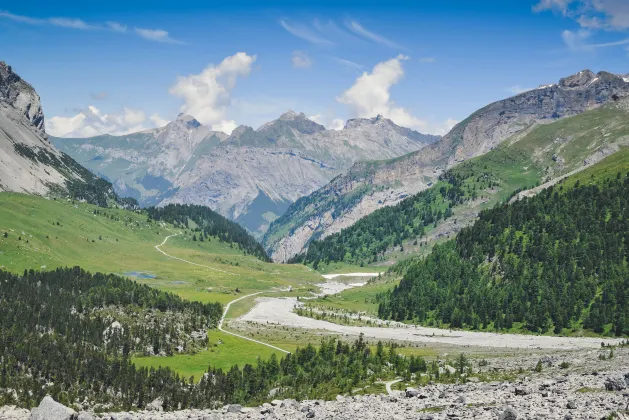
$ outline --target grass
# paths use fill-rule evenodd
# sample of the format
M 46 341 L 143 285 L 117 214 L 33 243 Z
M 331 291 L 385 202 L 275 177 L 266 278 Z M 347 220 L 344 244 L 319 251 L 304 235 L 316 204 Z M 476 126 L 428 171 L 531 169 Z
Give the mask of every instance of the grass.
M 577 182 L 581 185 L 588 185 L 594 183 L 599 184 L 607 179 L 615 179 L 618 173 L 625 175 L 629 170 L 629 148 L 624 148 L 607 157 L 596 164 L 566 179 L 561 185 L 566 189 L 572 188 Z
M 160 366 L 167 366 L 186 378 L 193 377 L 197 382 L 210 366 L 224 370 L 228 370 L 235 365 L 242 366 L 246 364 L 256 365 L 258 359 L 268 359 L 272 354 L 276 354 L 280 359 L 285 354 L 266 346 L 265 346 L 224 333 L 217 330 L 211 330 L 208 335 L 210 345 L 209 349 L 197 353 L 193 355 L 184 354 L 167 357 L 133 357 L 133 363 L 139 367 L 156 368 Z
M 11 193 L 0 193 L 0 268 L 19 273 L 26 269 L 53 269 L 57 267 L 78 265 L 90 271 L 110 272 L 122 275 L 129 272 L 151 273 L 155 278 L 138 278 L 137 281 L 157 288 L 175 293 L 187 299 L 208 302 L 218 301 L 224 304 L 242 294 L 288 287 L 299 289 L 320 281 L 320 275 L 303 266 L 265 263 L 251 256 L 245 256 L 239 250 L 217 240 L 192 243 L 190 235 L 165 224 L 148 223 L 145 215 L 119 209 L 101 209 L 88 204 L 49 200 L 38 197 Z M 172 237 L 162 249 L 171 255 L 215 268 L 216 270 L 188 264 L 162 255 L 154 247 L 174 232 L 182 232 L 182 236 Z
M 147 273 L 155 278 L 139 278 L 128 276 L 139 282 L 177 294 L 185 299 L 207 302 L 219 301 L 224 304 L 248 293 L 278 290 L 290 286 L 295 290 L 307 291 L 322 280 L 319 274 L 302 265 L 284 265 L 265 263 L 213 238 L 209 241 L 193 242 L 189 232 L 178 230 L 167 224 L 148 223 L 145 215 L 125 210 L 100 208 L 87 204 L 61 200 L 49 200 L 35 196 L 2 192 L 0 196 L 0 268 L 19 274 L 27 269 L 50 270 L 59 267 L 78 265 L 89 271 L 122 274 L 131 272 Z M 268 357 L 270 348 L 229 336 L 230 350 L 202 353 L 193 356 L 181 355 L 170 358 L 144 358 L 141 363 L 170 366 L 186 374 L 204 372 L 210 359 L 216 366 L 227 367 L 235 363 L 255 363 L 252 354 Z M 169 254 L 218 269 L 219 271 L 193 265 L 164 256 L 154 248 L 167 236 L 178 232 L 182 235 L 171 238 L 162 249 Z M 253 299 L 235 304 L 230 315 L 244 313 L 254 303 Z

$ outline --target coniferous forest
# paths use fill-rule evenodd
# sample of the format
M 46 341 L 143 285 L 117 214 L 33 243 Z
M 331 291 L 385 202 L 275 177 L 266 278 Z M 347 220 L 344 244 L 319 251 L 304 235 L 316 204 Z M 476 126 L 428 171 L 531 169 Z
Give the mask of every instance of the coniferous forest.
M 202 232 L 207 236 L 211 236 L 218 237 L 220 241 L 237 243 L 245 253 L 252 255 L 266 262 L 270 262 L 270 259 L 262 246 L 243 227 L 236 223 L 229 220 L 205 206 L 194 205 L 170 204 L 163 207 L 151 207 L 146 209 L 150 220 L 164 221 L 183 228 L 187 228 L 190 221 L 194 222 L 198 231 Z
M 124 410 L 139 409 L 159 397 L 163 399 L 163 408 L 167 410 L 187 408 L 214 408 L 229 403 L 258 403 L 268 400 L 270 390 L 277 389 L 276 397 L 293 398 L 330 398 L 341 392 L 349 392 L 360 383 L 388 374 L 408 375 L 429 369 L 424 359 L 399 357 L 394 346 L 378 345 L 374 352 L 361 337 L 351 345 L 332 339 L 324 339 L 319 348 L 309 345 L 279 360 L 274 354 L 268 361 L 259 361 L 257 365 L 234 366 L 228 371 L 208 367 L 207 374 L 198 381 L 182 377 L 168 368 L 137 368 L 130 362 L 130 355 L 146 347 L 169 345 L 159 340 L 164 336 L 181 335 L 191 330 L 214 327 L 221 314 L 221 304 L 204 304 L 185 301 L 176 296 L 113 275 L 91 274 L 76 267 L 48 272 L 26 272 L 21 277 L 0 270 L 0 390 L 0 405 L 9 404 L 31 407 L 38 404 L 45 395 L 51 395 L 55 400 L 70 406 L 88 399 L 94 407 L 100 404 Z M 183 316 L 186 326 L 180 332 L 164 331 L 159 328 L 172 328 L 173 322 L 167 322 L 161 327 L 152 328 L 144 322 L 135 324 L 124 316 L 116 327 L 110 309 L 116 307 L 132 308 L 144 320 L 149 312 L 171 312 Z
M 530 331 L 544 333 L 550 330 L 557 333 L 584 328 L 595 332 L 620 336 L 629 334 L 629 176 L 619 173 L 616 177 L 604 181 L 599 185 L 578 185 L 566 190 L 561 186 L 547 189 L 536 196 L 482 212 L 474 225 L 462 230 L 456 239 L 435 247 L 431 255 L 422 260 L 409 264 L 401 283 L 391 291 L 379 296 L 379 313 L 381 317 L 431 324 L 444 324 L 456 328 L 507 330 L 517 326 Z
M 505 182 L 499 175 L 508 166 L 522 158 L 517 154 L 504 151 L 495 151 L 479 160 L 469 161 L 443 173 L 437 183 L 430 188 L 405 199 L 393 206 L 385 206 L 364 217 L 345 229 L 321 239 L 316 239 L 309 243 L 307 251 L 294 257 L 290 262 L 311 264 L 316 268 L 320 263 L 343 262 L 351 264 L 367 264 L 384 260 L 387 252 L 396 248 L 401 249 L 405 241 L 414 241 L 415 245 L 426 236 L 426 231 L 454 215 L 457 207 L 488 195 L 486 191 L 500 186 Z

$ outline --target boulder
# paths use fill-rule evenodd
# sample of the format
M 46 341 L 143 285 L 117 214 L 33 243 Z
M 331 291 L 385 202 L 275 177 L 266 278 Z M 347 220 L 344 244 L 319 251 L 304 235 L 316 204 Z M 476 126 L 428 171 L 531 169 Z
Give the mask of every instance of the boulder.
M 507 407 L 500 415 L 499 419 L 502 420 L 517 420 L 518 418 L 518 414 L 513 408 L 509 407 Z
M 458 404 L 466 404 L 467 400 L 465 396 L 461 395 L 462 396 L 457 397 L 454 402 Z
M 515 390 L 515 395 L 522 396 L 524 396 L 530 394 L 530 390 L 528 388 L 524 387 L 516 387 Z
M 607 391 L 621 391 L 627 389 L 627 383 L 624 377 L 618 376 L 610 376 L 605 379 L 604 386 Z
M 285 408 L 291 408 L 296 410 L 299 409 L 300 405 L 299 404 L 296 400 L 292 399 L 285 399 L 280 405 L 280 407 Z
M 74 410 L 63 405 L 57 402 L 50 396 L 46 396 L 40 403 L 38 407 L 31 409 L 30 420 L 78 420 L 78 414 Z
M 96 418 L 92 413 L 88 412 L 80 412 L 78 416 L 78 420 L 96 420 Z
M 405 392 L 405 396 L 409 398 L 413 397 L 417 397 L 419 395 L 419 391 L 417 389 L 411 388 L 406 388 Z
M 306 418 L 314 418 L 315 416 L 315 412 L 313 411 L 308 411 L 306 415 Z
M 227 406 L 226 412 L 229 413 L 240 413 L 242 409 L 242 406 L 239 404 L 231 404 Z
M 571 400 L 566 404 L 566 408 L 571 409 L 577 409 L 577 405 L 575 401 Z
M 146 405 L 146 410 L 148 411 L 155 412 L 159 412 L 163 411 L 163 402 L 162 398 L 158 397 L 150 403 Z

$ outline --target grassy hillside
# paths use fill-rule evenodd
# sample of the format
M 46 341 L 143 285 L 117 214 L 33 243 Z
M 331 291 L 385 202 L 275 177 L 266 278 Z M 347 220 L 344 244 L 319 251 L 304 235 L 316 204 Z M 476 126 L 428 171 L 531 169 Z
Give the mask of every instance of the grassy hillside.
M 561 334 L 598 334 L 624 336 L 629 334 L 628 272 L 626 263 L 629 253 L 628 242 L 629 152 L 624 149 L 590 168 L 531 198 L 527 198 L 483 212 L 473 226 L 463 229 L 456 239 L 435 248 L 427 258 L 409 265 L 400 284 L 379 297 L 379 316 L 453 328 L 518 331 Z
M 264 262 L 252 255 L 246 255 L 239 247 L 211 236 L 204 237 L 204 241 L 193 241 L 192 236 L 200 234 L 190 229 L 176 228 L 169 223 L 149 221 L 146 214 L 119 209 L 107 209 L 88 204 L 62 200 L 50 200 L 39 197 L 13 193 L 0 193 L 0 268 L 17 274 L 31 269 L 47 271 L 60 267 L 79 266 L 92 272 L 114 273 L 131 278 L 140 283 L 177 294 L 185 299 L 207 303 L 219 302 L 224 304 L 246 294 L 264 291 L 274 291 L 291 286 L 295 291 L 310 289 L 313 283 L 321 282 L 321 277 L 308 268 L 300 265 L 278 265 Z M 226 345 L 190 356 L 184 355 L 167 358 L 143 358 L 138 363 L 143 366 L 168 366 L 183 374 L 190 373 L 188 357 L 193 358 L 197 374 L 204 372 L 209 364 L 227 368 L 235 361 L 241 364 L 255 361 L 255 355 L 267 356 L 272 353 L 267 347 L 238 339 L 220 337 Z M 163 242 L 167 236 L 175 234 L 161 248 L 165 253 L 200 265 L 189 264 L 163 255 L 155 247 Z M 216 345 L 221 332 L 210 333 L 211 344 Z
M 145 214 L 118 209 L 104 209 L 89 204 L 60 200 L 49 200 L 39 197 L 10 193 L 0 193 L 0 267 L 18 273 L 26 269 L 37 268 L 51 269 L 61 266 L 80 266 L 93 272 L 110 272 L 135 277 L 139 282 L 176 293 L 188 298 L 205 302 L 227 302 L 237 297 L 236 288 L 242 294 L 290 286 L 297 288 L 310 281 L 317 281 L 321 278 L 305 267 L 275 265 L 261 261 L 252 255 L 246 255 L 236 247 L 215 237 L 207 237 L 203 242 L 191 240 L 196 231 L 176 228 L 168 223 L 149 221 Z M 180 234 L 169 239 L 162 250 L 176 256 L 208 267 L 200 267 L 166 257 L 155 249 L 168 235 Z
M 585 164 L 617 149 L 616 142 L 626 142 L 623 138 L 629 134 L 629 119 L 626 111 L 612 106 L 608 106 L 549 124 L 539 126 L 523 134 L 516 135 L 491 152 L 458 165 L 443 174 L 438 182 L 429 189 L 413 196 L 394 206 L 380 209 L 362 219 L 339 233 L 311 242 L 306 253 L 297 257 L 292 261 L 309 263 L 315 268 L 337 262 L 359 265 L 379 263 L 420 253 L 424 245 L 455 233 L 474 218 L 479 211 L 489 208 L 510 198 L 515 192 L 535 186 L 554 178 L 582 168 Z

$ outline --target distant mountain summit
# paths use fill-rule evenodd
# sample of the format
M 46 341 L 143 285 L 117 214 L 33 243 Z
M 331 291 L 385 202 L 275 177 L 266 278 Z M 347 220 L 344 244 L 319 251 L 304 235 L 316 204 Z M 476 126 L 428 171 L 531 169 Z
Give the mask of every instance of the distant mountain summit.
M 394 205 L 410 195 L 424 190 L 431 186 L 445 170 L 457 164 L 488 152 L 507 139 L 523 135 L 539 125 L 576 115 L 611 102 L 619 101 L 629 96 L 629 77 L 605 72 L 593 73 L 587 69 L 573 75 L 563 78 L 557 83 L 546 85 L 488 105 L 480 109 L 458 124 L 446 135 L 438 141 L 416 151 L 395 159 L 367 163 L 358 161 L 344 174 L 334 179 L 327 185 L 289 207 L 284 216 L 273 224 L 264 237 L 264 245 L 275 260 L 284 261 L 305 250 L 311 238 L 322 238 L 352 225 L 359 219 L 384 206 Z M 345 131 L 359 131 L 367 126 L 370 133 L 378 133 L 377 127 L 391 125 L 380 116 L 375 118 L 351 120 L 346 123 Z M 410 140 L 415 138 L 407 129 L 394 127 L 385 129 Z
M 419 149 L 439 139 L 438 136 L 425 135 L 396 125 L 389 120 L 377 116 L 378 124 L 351 126 L 339 131 L 331 130 L 307 118 L 305 114 L 290 110 L 257 129 L 247 126 L 239 126 L 229 135 L 211 131 L 197 122 L 192 116 L 182 115 L 164 127 L 124 136 L 101 136 L 83 139 L 53 139 L 54 143 L 93 170 L 111 180 L 119 192 L 136 197 L 143 205 L 156 204 L 185 203 L 205 205 L 241 223 L 254 233 L 262 234 L 273 220 L 283 213 L 292 202 L 324 185 L 356 162 L 397 157 Z
M 31 85 L 25 81 L 4 62 L 0 61 L 0 191 L 10 191 L 44 195 L 51 193 L 66 194 L 71 191 L 80 195 L 84 193 L 87 200 L 101 202 L 106 199 L 110 185 L 101 184 L 102 191 L 96 192 L 99 188 L 92 188 L 92 193 L 87 193 L 88 188 L 81 187 L 98 181 L 92 174 L 69 157 L 58 150 L 48 141 L 44 126 L 44 115 L 39 96 Z

